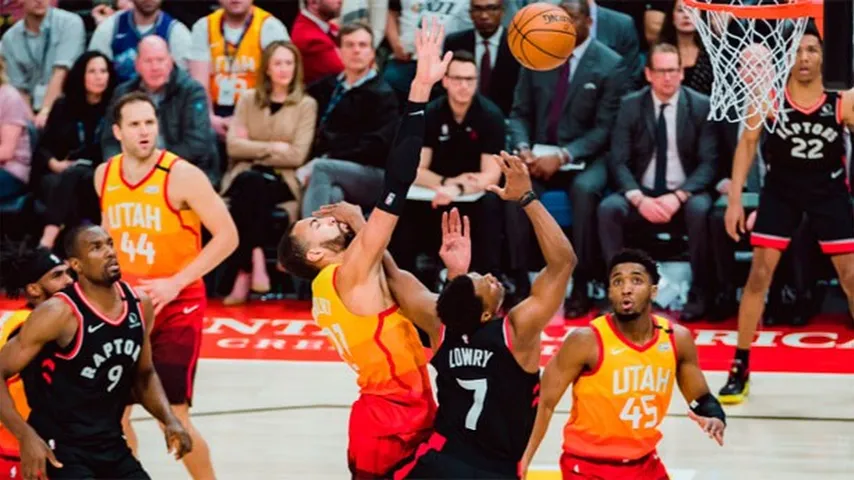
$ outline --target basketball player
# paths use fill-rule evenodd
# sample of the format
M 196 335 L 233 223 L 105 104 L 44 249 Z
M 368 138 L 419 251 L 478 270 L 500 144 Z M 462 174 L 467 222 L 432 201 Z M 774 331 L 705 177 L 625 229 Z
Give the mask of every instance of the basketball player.
M 656 294 L 659 277 L 655 262 L 644 252 L 624 249 L 611 262 L 608 295 L 614 313 L 598 317 L 587 326 L 573 330 L 543 372 L 541 393 L 534 428 L 520 467 L 525 472 L 545 435 L 557 404 L 572 382 L 572 410 L 564 431 L 563 453 L 560 462 L 563 479 L 619 480 L 628 479 L 663 480 L 669 477 L 655 450 L 662 435 L 658 429 L 668 410 L 675 380 L 690 406 L 689 417 L 699 424 L 705 433 L 722 445 L 726 419 L 724 411 L 709 389 L 698 364 L 696 347 L 689 330 L 651 313 L 652 302 Z
M 749 393 L 749 350 L 764 308 L 765 297 L 782 254 L 789 244 L 792 235 L 806 214 L 823 252 L 830 257 L 849 302 L 849 313 L 854 312 L 854 219 L 846 173 L 844 129 L 854 127 L 854 90 L 841 93 L 824 91 L 822 78 L 823 44 L 815 25 L 810 22 L 798 48 L 795 63 L 788 79 L 776 130 L 766 136 L 763 153 L 768 168 L 751 237 L 753 259 L 739 309 L 737 349 L 727 382 L 718 393 L 722 403 L 740 403 Z M 745 128 L 734 155 L 731 187 L 725 219 L 727 232 L 736 242 L 745 231 L 745 217 L 742 205 L 742 190 L 760 139 L 761 130 Z M 746 120 L 756 126 L 761 119 L 754 115 Z
M 577 259 L 570 243 L 557 223 L 534 194 L 527 167 L 521 159 L 503 152 L 496 159 L 506 180 L 505 188 L 487 187 L 506 201 L 518 201 L 530 219 L 547 265 L 533 283 L 530 296 L 516 306 L 503 318 L 497 318 L 505 294 L 501 283 L 490 275 L 468 274 L 452 279 L 438 298 L 410 274 L 396 270 L 390 257 L 386 258 L 386 270 L 392 291 L 404 310 L 429 334 L 435 353 L 431 361 L 437 372 L 436 382 L 439 404 L 433 434 L 411 462 L 396 473 L 395 479 L 410 478 L 519 478 L 518 467 L 533 426 L 539 389 L 539 374 L 542 331 L 559 309 L 564 299 L 567 286 Z
M 69 266 L 44 246 L 29 250 L 23 242 L 18 243 L 5 240 L 3 244 L 4 248 L 0 255 L 0 269 L 3 273 L 2 278 L 2 286 L 8 298 L 14 299 L 22 294 L 26 300 L 26 308 L 15 311 L 0 320 L 0 350 L 13 337 L 19 333 L 20 329 L 32 310 L 54 294 L 71 284 L 73 280 L 69 274 Z M 20 452 L 17 438 L 0 422 L 0 480 L 17 478 L 20 471 Z M 29 415 L 30 409 L 25 397 L 23 381 L 19 376 L 14 376 L 6 382 L 16 410 L 25 420 Z
M 0 351 L 0 373 L 4 381 L 21 372 L 31 413 L 26 421 L 17 411 L 5 381 L 0 383 L 0 418 L 20 442 L 23 479 L 149 478 L 128 447 L 122 432 L 121 415 L 133 392 L 148 411 L 165 425 L 167 448 L 175 450 L 178 459 L 191 449 L 191 440 L 178 419 L 172 413 L 151 360 L 151 347 L 146 333 L 153 322 L 152 303 L 145 295 L 138 296 L 130 286 L 120 280 L 121 273 L 111 239 L 102 227 L 88 226 L 73 230 L 67 235 L 66 252 L 79 280 L 36 307 L 17 335 Z
M 205 287 L 202 278 L 232 253 L 238 244 L 236 227 L 221 197 L 216 193 L 207 177 L 199 168 L 167 151 L 157 148 L 158 122 L 152 100 L 145 93 L 135 92 L 119 98 L 114 107 L 113 133 L 121 145 L 123 152 L 99 166 L 95 173 L 95 184 L 100 197 L 104 226 L 118 246 L 118 260 L 130 284 L 151 298 L 156 318 L 151 334 L 153 360 L 174 412 L 188 428 L 195 445 L 193 453 L 184 458 L 184 464 L 195 480 L 215 478 L 208 445 L 190 421 L 189 410 L 192 403 L 194 382 L 200 348 L 206 298 Z M 138 442 L 129 421 L 130 406 L 123 419 L 129 443 L 134 451 Z M 212 234 L 210 241 L 201 248 L 202 225 Z
M 434 19 L 429 27 L 426 18 L 416 36 L 417 65 L 409 96 L 409 101 L 386 165 L 384 186 L 376 206 L 364 227 L 357 233 L 348 225 L 331 217 L 308 217 L 296 222 L 282 238 L 278 253 L 279 261 L 288 272 L 312 280 L 313 317 L 337 348 L 341 356 L 357 373 L 361 396 L 352 407 L 349 430 L 348 462 L 353 478 L 382 478 L 408 457 L 429 433 L 435 411 L 424 351 L 414 326 L 399 310 L 389 290 L 382 268 L 382 260 L 394 228 L 406 202 L 406 195 L 416 175 L 424 133 L 424 109 L 433 85 L 444 76 L 451 59 L 450 52 L 441 58 L 444 30 Z

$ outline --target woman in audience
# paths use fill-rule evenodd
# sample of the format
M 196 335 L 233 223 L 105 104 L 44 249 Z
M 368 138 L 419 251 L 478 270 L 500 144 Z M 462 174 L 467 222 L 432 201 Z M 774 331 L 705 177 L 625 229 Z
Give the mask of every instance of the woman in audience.
M 31 155 L 31 148 L 28 127 L 32 119 L 32 113 L 27 103 L 15 87 L 10 84 L 5 74 L 5 66 L 2 56 L 0 56 L 0 202 L 4 202 L 14 199 L 23 194 L 26 190 L 30 175 Z
M 93 184 L 94 169 L 104 160 L 100 143 L 100 138 L 104 128 L 109 128 L 109 120 L 105 119 L 106 109 L 118 81 L 111 62 L 102 52 L 88 51 L 81 55 L 71 68 L 63 86 L 63 96 L 54 104 L 40 139 L 34 163 L 34 179 L 38 178 L 42 197 L 46 205 L 46 223 L 40 243 L 45 247 L 52 248 L 62 227 L 73 227 L 85 221 L 100 224 L 100 211 L 97 194 Z
M 667 13 L 658 41 L 666 42 L 678 46 L 684 73 L 683 85 L 710 96 L 714 74 L 711 60 L 705 49 L 692 17 L 685 11 L 682 0 L 677 0 L 674 4 L 673 9 Z
M 241 93 L 227 137 L 227 150 L 229 157 L 229 167 L 223 179 L 222 191 L 230 201 L 230 209 L 240 235 L 240 245 L 231 260 L 238 271 L 232 291 L 224 301 L 227 306 L 246 302 L 251 290 L 260 293 L 268 292 L 271 287 L 262 246 L 272 210 L 280 205 L 288 214 L 290 223 L 296 220 L 301 193 L 295 172 L 305 161 L 314 137 L 317 109 L 317 102 L 304 92 L 302 59 L 296 47 L 288 42 L 278 41 L 270 44 L 263 53 L 258 75 L 257 88 Z

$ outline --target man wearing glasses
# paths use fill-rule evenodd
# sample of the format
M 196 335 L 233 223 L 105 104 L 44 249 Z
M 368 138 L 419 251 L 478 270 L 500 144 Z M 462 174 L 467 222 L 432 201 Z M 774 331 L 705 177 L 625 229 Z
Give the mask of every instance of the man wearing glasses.
M 623 98 L 611 136 L 609 167 L 619 191 L 605 198 L 598 208 L 598 230 L 605 262 L 609 262 L 623 247 L 625 240 L 640 227 L 656 226 L 661 229 L 687 231 L 693 282 L 681 318 L 683 322 L 701 319 L 706 312 L 709 291 L 705 282 L 710 278 L 707 216 L 712 204 L 709 188 L 714 179 L 717 143 L 712 124 L 707 121 L 710 106 L 708 97 L 682 85 L 683 73 L 679 53 L 675 46 L 663 43 L 651 48 L 645 72 L 650 85 Z

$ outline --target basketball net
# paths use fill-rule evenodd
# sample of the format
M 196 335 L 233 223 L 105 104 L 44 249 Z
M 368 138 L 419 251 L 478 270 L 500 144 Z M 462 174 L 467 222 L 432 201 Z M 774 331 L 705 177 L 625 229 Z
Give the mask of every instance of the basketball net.
M 812 0 L 684 0 L 684 8 L 692 18 L 713 66 L 714 78 L 712 86 L 710 120 L 745 123 L 745 127 L 754 130 L 764 126 L 773 132 L 777 124 L 789 73 L 794 64 L 798 47 L 810 17 L 806 6 L 815 7 Z

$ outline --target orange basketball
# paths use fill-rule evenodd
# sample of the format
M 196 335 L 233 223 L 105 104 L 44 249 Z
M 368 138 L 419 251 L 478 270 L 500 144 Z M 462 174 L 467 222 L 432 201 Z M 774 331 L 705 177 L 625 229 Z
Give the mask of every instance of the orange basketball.
M 543 71 L 555 69 L 564 63 L 574 50 L 576 43 L 576 33 L 571 18 L 565 10 L 558 6 L 543 2 L 528 5 L 516 13 L 508 29 L 507 40 L 510 49 L 515 58 L 525 67 L 532 70 Z

